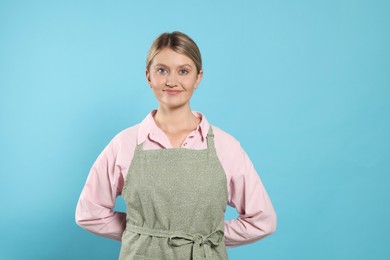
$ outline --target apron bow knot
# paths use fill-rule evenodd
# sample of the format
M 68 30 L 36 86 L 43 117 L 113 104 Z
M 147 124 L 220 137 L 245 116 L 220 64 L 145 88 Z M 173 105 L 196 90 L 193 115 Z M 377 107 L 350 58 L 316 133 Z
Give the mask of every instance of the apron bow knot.
M 175 234 L 169 237 L 169 242 L 168 240 L 169 245 L 174 246 L 181 246 L 189 244 L 193 244 L 192 254 L 192 258 L 195 259 L 202 255 L 201 248 L 203 248 L 204 256 L 205 254 L 206 259 L 211 259 L 211 247 L 215 247 L 219 245 L 222 241 L 224 236 L 224 231 L 218 230 L 206 236 L 199 234 L 189 235 Z

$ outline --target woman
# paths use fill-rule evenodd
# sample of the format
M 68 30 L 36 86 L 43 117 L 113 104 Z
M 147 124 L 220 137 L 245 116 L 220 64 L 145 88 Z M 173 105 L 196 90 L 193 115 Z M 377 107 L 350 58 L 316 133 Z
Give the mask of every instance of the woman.
M 238 246 L 256 241 L 272 233 L 276 227 L 276 216 L 270 200 L 249 158 L 234 138 L 217 127 L 210 125 L 204 115 L 190 110 L 190 100 L 194 90 L 198 87 L 203 75 L 201 57 L 198 47 L 192 39 L 180 32 L 161 34 L 151 46 L 147 57 L 146 76 L 149 85 L 158 101 L 158 109 L 151 112 L 142 122 L 119 133 L 106 147 L 93 165 L 79 200 L 76 211 L 76 222 L 82 227 L 96 234 L 122 241 L 119 259 L 227 259 L 226 247 Z M 227 204 L 235 207 L 240 215 L 236 220 L 224 221 L 224 214 Z M 118 195 L 123 195 L 127 208 L 126 213 L 112 211 Z

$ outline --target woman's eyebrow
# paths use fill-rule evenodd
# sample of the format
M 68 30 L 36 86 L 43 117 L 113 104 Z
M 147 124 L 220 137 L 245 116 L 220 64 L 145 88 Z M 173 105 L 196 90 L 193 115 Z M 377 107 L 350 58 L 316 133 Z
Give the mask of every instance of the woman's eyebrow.
M 154 66 L 155 67 L 162 66 L 167 67 L 165 64 L 159 63 Z
M 189 64 L 182 64 L 184 65 L 180 65 L 179 67 L 183 67 L 188 66 L 191 68 L 193 67 Z
M 154 66 L 155 67 L 162 66 L 166 67 L 170 67 L 162 63 L 159 63 Z M 193 67 L 189 64 L 182 64 L 184 65 L 180 65 L 177 67 L 182 67 L 189 66 L 191 68 Z

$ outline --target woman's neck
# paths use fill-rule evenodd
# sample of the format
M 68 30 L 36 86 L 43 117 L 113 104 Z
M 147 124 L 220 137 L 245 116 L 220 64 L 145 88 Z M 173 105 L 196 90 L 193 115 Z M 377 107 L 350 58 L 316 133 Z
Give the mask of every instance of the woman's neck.
M 169 133 L 173 134 L 188 130 L 195 130 L 201 120 L 195 116 L 192 112 L 189 106 L 179 108 L 175 109 L 169 109 L 159 106 L 158 110 L 154 116 L 154 119 L 158 127 L 164 131 L 165 133 Z

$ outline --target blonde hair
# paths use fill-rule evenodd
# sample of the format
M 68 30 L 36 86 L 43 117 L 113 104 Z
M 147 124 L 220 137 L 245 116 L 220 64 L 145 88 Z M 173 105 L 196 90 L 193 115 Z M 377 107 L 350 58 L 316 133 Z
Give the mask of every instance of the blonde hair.
M 171 49 L 176 52 L 180 54 L 184 55 L 191 59 L 194 63 L 197 69 L 198 75 L 202 68 L 202 62 L 200 50 L 196 44 L 190 37 L 183 33 L 176 31 L 171 33 L 164 33 L 158 36 L 154 41 L 149 49 L 146 61 L 146 69 L 149 70 L 154 58 L 162 49 L 167 48 Z

